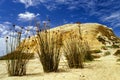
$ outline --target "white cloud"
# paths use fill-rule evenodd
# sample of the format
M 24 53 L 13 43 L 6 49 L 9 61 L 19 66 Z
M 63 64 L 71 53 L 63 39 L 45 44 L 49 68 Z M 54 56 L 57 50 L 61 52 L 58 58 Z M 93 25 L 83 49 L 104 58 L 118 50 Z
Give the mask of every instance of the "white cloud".
M 120 17 L 120 13 L 119 12 L 115 13 L 113 12 L 111 15 L 104 18 L 104 21 L 110 21 L 108 20 L 118 19 L 119 21 Z
M 18 14 L 18 20 L 24 21 L 28 21 L 32 20 L 36 17 L 40 15 L 38 12 L 36 15 L 34 13 L 26 12 L 24 13 L 22 13 Z
M 38 3 L 36 2 L 35 4 L 34 0 L 24 0 L 19 0 L 20 3 L 25 4 L 25 6 L 26 8 L 32 6 L 34 6 Z M 35 0 L 35 1 L 39 1 L 37 0 Z
M 19 1 L 15 0 L 18 2 L 24 4 L 26 8 L 30 7 L 31 6 L 43 5 L 44 6 L 49 10 L 53 10 L 61 8 L 58 6 L 61 5 L 66 5 L 68 9 L 72 10 L 73 9 L 79 8 L 80 7 L 84 7 L 84 8 L 88 7 L 89 8 L 93 6 L 94 4 L 94 0 L 76 0 L 78 1 L 72 0 L 17 0 Z
M 113 12 L 109 15 L 104 15 L 99 19 L 104 22 L 109 22 L 110 24 L 113 28 L 114 29 L 120 27 L 120 13 L 119 15 L 120 11 L 117 11 Z
M 12 24 L 8 21 L 7 21 L 2 24 L 8 24 L 8 25 Z

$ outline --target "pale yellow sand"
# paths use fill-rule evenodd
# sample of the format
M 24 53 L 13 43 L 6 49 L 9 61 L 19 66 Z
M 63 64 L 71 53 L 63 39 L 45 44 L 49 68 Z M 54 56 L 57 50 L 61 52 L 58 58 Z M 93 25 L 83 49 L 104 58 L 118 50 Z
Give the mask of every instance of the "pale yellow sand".
M 6 65 L 5 61 L 0 61 L 0 80 L 120 80 L 120 63 L 116 61 L 117 58 L 115 56 L 111 55 L 108 56 L 102 57 L 92 62 L 89 62 L 85 64 L 85 68 L 83 69 L 71 69 L 67 68 L 67 66 L 64 62 L 65 60 L 60 62 L 62 62 L 59 67 L 60 71 L 55 73 L 56 72 L 48 73 L 44 73 L 40 62 L 39 63 L 39 59 L 37 58 L 33 60 L 30 60 L 30 61 L 27 67 L 27 74 L 26 76 L 18 77 L 8 77 L 8 75 L 6 69 Z M 110 50 L 111 52 L 115 52 L 115 50 Z

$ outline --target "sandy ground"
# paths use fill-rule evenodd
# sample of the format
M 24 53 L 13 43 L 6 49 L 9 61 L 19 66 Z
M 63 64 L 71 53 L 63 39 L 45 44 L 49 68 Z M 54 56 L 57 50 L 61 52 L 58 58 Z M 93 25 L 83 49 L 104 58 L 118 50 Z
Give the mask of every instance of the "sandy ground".
M 35 58 L 37 59 L 30 60 L 29 64 L 28 62 L 27 70 L 27 74 L 26 76 L 18 77 L 9 77 L 6 70 L 6 65 L 5 61 L 0 61 L 0 80 L 120 80 L 120 62 L 116 62 L 116 57 L 112 55 L 107 56 L 103 57 L 102 57 L 92 62 L 89 62 L 85 63 L 85 68 L 83 69 L 69 69 L 67 65 L 63 59 L 62 57 L 59 68 L 60 71 L 55 73 L 56 72 L 48 73 L 44 73 L 40 62 L 39 59 Z M 116 51 L 114 50 L 109 50 L 113 53 Z

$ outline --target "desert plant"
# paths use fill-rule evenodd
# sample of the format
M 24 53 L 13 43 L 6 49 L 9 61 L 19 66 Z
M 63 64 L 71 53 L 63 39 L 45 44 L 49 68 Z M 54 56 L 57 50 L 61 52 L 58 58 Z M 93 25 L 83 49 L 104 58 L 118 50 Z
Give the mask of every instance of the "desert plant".
M 21 30 L 17 31 L 15 29 L 15 25 L 13 25 L 13 30 L 10 30 L 10 34 L 9 37 L 6 37 L 6 48 L 7 58 L 6 56 L 7 60 L 6 63 L 7 61 L 7 69 L 9 76 L 22 76 L 26 74 L 26 65 L 33 54 L 32 53 L 30 54 L 29 55 L 27 54 L 31 52 L 29 52 L 29 47 L 28 47 L 25 45 L 27 41 L 27 39 L 24 39 L 21 45 L 21 41 L 22 29 L 21 27 Z
M 86 40 L 83 44 L 84 48 L 83 47 L 85 56 L 85 61 L 92 61 L 93 60 L 93 56 L 92 56 L 90 51 L 90 47 L 87 41 Z
M 69 40 L 64 43 L 64 50 L 63 48 L 65 55 L 65 56 L 68 62 L 69 67 L 72 68 L 84 68 L 84 61 L 92 61 L 93 59 L 93 57 L 91 55 L 88 44 L 86 42 L 75 39 L 74 40 L 73 38 Z
M 87 42 L 83 40 L 81 33 L 81 30 L 79 28 L 79 33 L 81 34 L 76 35 L 78 36 L 74 35 L 74 33 L 72 33 L 70 34 L 70 38 L 65 41 L 63 47 L 64 45 L 63 49 L 65 54 L 65 56 L 68 62 L 69 67 L 72 68 L 84 68 L 84 64 L 83 64 L 85 60 L 93 60 L 93 59 L 91 55 L 89 46 Z
M 114 44 L 113 46 L 112 44 L 112 48 L 119 48 L 119 46 Z
M 107 47 L 106 46 L 102 46 L 101 49 L 106 50 L 107 50 Z
M 112 54 L 108 51 L 104 53 L 104 57 L 105 56 Z
M 120 50 L 119 49 L 112 55 L 119 56 L 120 56 Z
M 85 66 L 83 64 L 85 55 L 80 51 L 84 50 L 80 47 L 82 46 L 80 42 L 79 43 L 74 40 L 76 39 L 73 39 L 66 41 L 64 45 L 64 50 L 65 56 L 68 62 L 69 67 L 72 68 L 82 68 Z M 81 48 L 81 49 L 80 50 L 80 48 Z
M 37 31 L 37 37 L 36 41 L 38 45 L 39 48 L 38 48 L 37 52 L 38 54 L 43 67 L 44 72 L 56 72 L 58 69 L 58 67 L 60 59 L 60 51 L 62 43 L 61 35 L 60 31 L 53 31 L 49 30 L 51 29 L 47 30 L 49 27 L 48 23 L 44 23 L 43 30 L 39 29 L 39 26 L 36 27 L 38 27 L 36 31 Z
M 115 61 L 120 62 L 120 58 L 119 58 Z

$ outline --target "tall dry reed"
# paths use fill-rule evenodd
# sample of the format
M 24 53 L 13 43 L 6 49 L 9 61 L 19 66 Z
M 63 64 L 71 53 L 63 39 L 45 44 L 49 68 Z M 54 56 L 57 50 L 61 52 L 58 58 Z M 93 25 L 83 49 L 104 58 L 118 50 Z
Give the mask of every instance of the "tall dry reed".
M 63 51 L 64 49 L 65 56 L 68 62 L 68 64 L 70 68 L 84 68 L 84 61 L 87 60 L 92 60 L 93 59 L 90 53 L 90 48 L 87 42 L 88 41 L 85 41 L 82 37 L 80 26 L 80 24 L 78 24 L 79 31 L 77 35 L 76 32 L 74 32 L 70 33 L 70 38 L 68 39 L 64 42 L 64 46 Z
M 49 29 L 49 25 L 46 23 L 44 23 L 44 27 L 42 29 L 44 30 L 38 30 L 37 28 L 37 39 L 36 41 L 38 45 L 38 49 L 37 52 L 38 54 L 43 67 L 44 72 L 56 72 L 58 69 L 58 67 L 60 59 L 60 51 L 62 43 L 62 39 L 60 38 L 62 38 L 61 33 L 60 31 L 52 31 Z
M 6 47 L 7 59 L 6 63 L 7 61 L 7 69 L 9 76 L 21 76 L 26 75 L 26 64 L 27 64 L 29 60 L 33 55 L 32 53 L 29 53 L 29 47 L 28 47 L 25 45 L 27 41 L 27 39 L 24 39 L 21 45 L 21 39 L 22 31 L 22 27 L 21 30 L 17 31 L 16 32 L 15 27 L 17 26 L 13 25 L 13 30 L 10 30 L 10 34 L 7 38 L 6 36 Z

